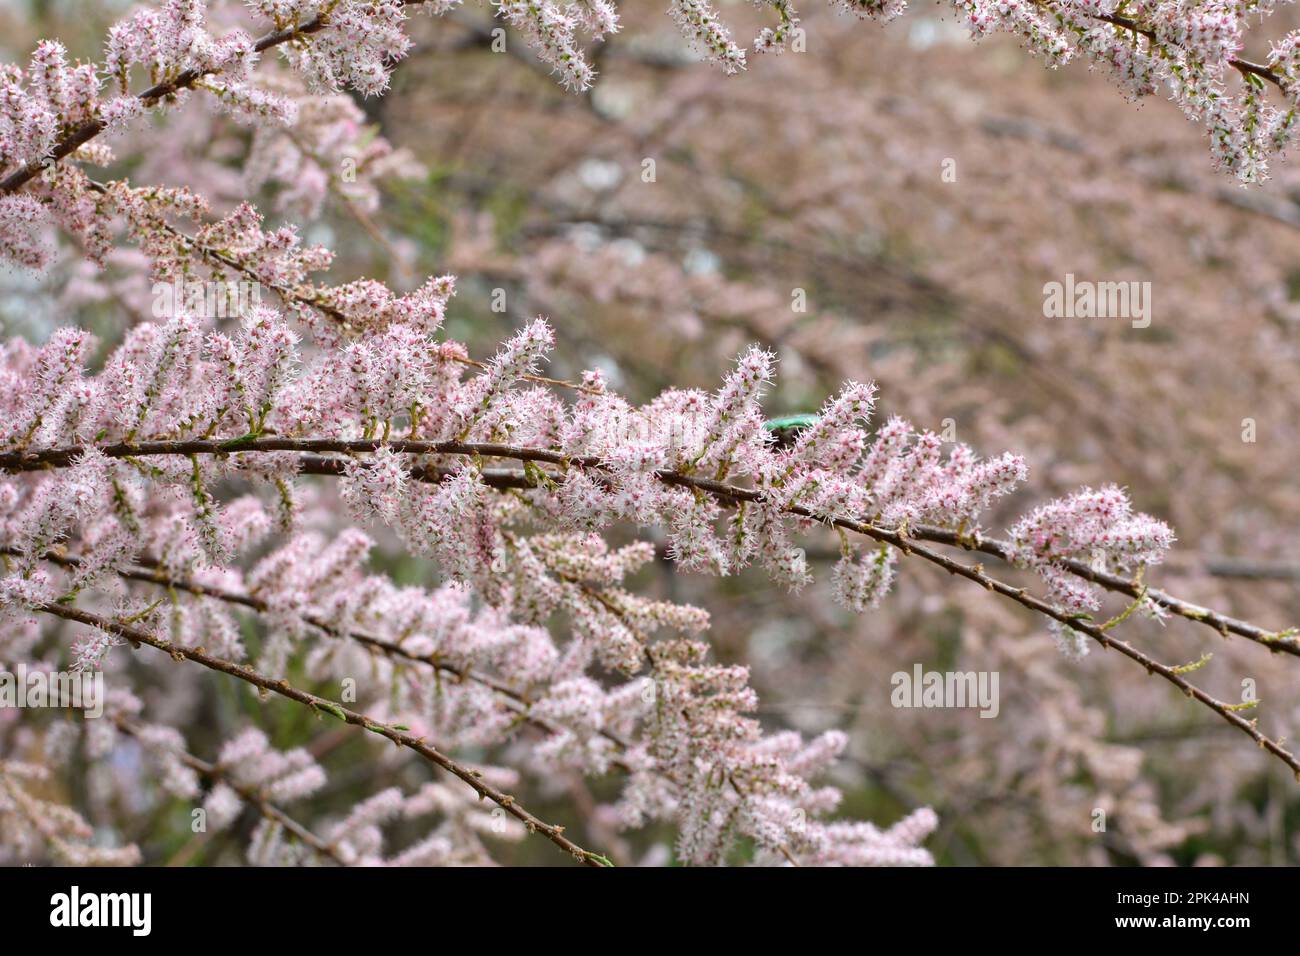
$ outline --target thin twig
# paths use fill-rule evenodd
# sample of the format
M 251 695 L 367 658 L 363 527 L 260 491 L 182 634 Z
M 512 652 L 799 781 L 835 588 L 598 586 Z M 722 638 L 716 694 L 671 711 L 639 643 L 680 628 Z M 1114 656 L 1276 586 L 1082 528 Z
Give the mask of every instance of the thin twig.
M 1300 656 L 1300 638 L 1293 633 L 1269 631 L 1247 622 L 1183 600 L 1160 590 L 1142 585 L 1121 576 L 1096 570 L 1084 562 L 1072 559 L 1062 559 L 1056 563 L 1076 576 L 1135 599 L 1144 596 L 1172 613 L 1184 618 L 1210 627 L 1224 636 L 1233 633 L 1265 646 L 1271 651 Z M 977 534 L 963 536 L 945 529 L 920 525 L 909 530 L 909 536 L 916 539 L 958 547 L 991 555 L 1009 563 L 1014 563 L 1012 542 Z
M 218 658 L 200 649 L 191 649 L 160 638 L 145 630 L 66 605 L 40 603 L 32 606 L 32 610 L 87 625 L 123 638 L 134 646 L 147 645 L 167 653 L 177 660 L 187 659 L 213 670 L 233 676 L 265 691 L 274 693 L 310 707 L 319 714 L 330 714 L 347 723 L 360 727 L 416 752 L 432 763 L 464 781 L 482 797 L 491 800 L 524 824 L 530 832 L 540 831 L 546 838 L 580 862 L 593 867 L 606 866 L 609 862 L 602 856 L 579 846 L 563 835 L 564 827 L 545 822 L 521 806 L 514 797 L 501 791 L 486 781 L 481 774 L 457 762 L 427 743 L 424 738 L 379 722 L 332 701 L 294 687 L 283 680 L 273 680 L 244 665 Z
M 205 761 L 182 749 L 173 753 L 180 762 L 211 782 L 222 783 L 238 794 L 243 801 L 253 807 L 264 818 L 280 825 L 287 831 L 318 854 L 342 866 L 348 866 L 350 862 L 342 856 L 334 844 L 320 837 L 269 800 L 255 788 L 237 783 L 222 766 Z M 118 714 L 112 718 L 116 726 L 123 732 L 133 737 L 140 737 L 144 727 Z
M 46 168 L 71 154 L 108 128 L 103 120 L 96 119 L 85 122 L 64 136 L 41 161 L 26 164 L 0 181 L 0 193 L 11 193 L 20 188 Z M 136 95 L 142 105 L 148 108 L 181 91 L 189 89 L 205 77 L 222 73 L 221 69 L 203 68 L 191 68 L 181 72 L 171 79 L 157 83 Z M 329 13 L 322 13 L 303 24 L 270 31 L 253 42 L 253 51 L 259 53 L 315 33 L 330 25 Z M 425 0 L 397 0 L 404 5 L 412 5 Z
M 298 616 L 308 624 L 337 639 L 351 639 L 376 652 L 432 667 L 457 679 L 479 684 L 504 698 L 509 708 L 527 722 L 550 734 L 560 733 L 564 728 L 532 713 L 530 698 L 494 678 L 469 668 L 457 667 L 434 655 L 418 655 L 398 644 L 360 632 L 339 629 L 314 615 L 303 613 Z M 165 573 L 159 567 L 118 568 L 116 573 L 124 579 L 147 583 L 241 606 L 260 613 L 270 610 L 265 602 L 253 596 L 203 584 Z M 584 581 L 552 567 L 550 571 L 567 583 L 581 590 L 585 596 L 616 616 L 635 633 L 636 629 L 619 608 Z M 83 562 L 77 557 L 53 551 L 44 554 L 43 559 L 66 568 L 79 568 Z M 622 737 L 604 727 L 595 731 L 614 745 L 620 753 L 625 753 L 632 745 Z M 749 795 L 733 774 L 728 774 L 728 782 L 743 800 Z M 657 663 L 647 642 L 642 640 L 646 662 L 653 671 Z M 780 846 L 779 851 L 793 866 L 801 865 L 789 847 Z M 628 774 L 634 769 L 622 758 L 614 758 L 610 764 Z M 17 554 L 13 549 L 4 549 L 0 553 Z M 678 781 L 668 777 L 673 784 L 680 785 Z
M 256 270 L 227 251 L 207 246 L 194 237 L 167 222 L 162 222 L 158 225 L 164 232 L 212 265 L 218 266 L 270 289 L 286 304 L 317 311 L 347 330 L 353 329 L 352 320 L 344 311 L 326 301 L 320 292 L 311 286 L 289 286 L 268 281 Z M 532 374 L 523 374 L 521 378 L 532 383 L 589 394 L 603 394 L 602 389 L 565 380 Z M 446 357 L 460 364 L 482 370 L 489 369 L 489 364 L 467 356 L 451 353 Z M 87 187 L 102 195 L 111 195 L 110 185 L 90 179 Z

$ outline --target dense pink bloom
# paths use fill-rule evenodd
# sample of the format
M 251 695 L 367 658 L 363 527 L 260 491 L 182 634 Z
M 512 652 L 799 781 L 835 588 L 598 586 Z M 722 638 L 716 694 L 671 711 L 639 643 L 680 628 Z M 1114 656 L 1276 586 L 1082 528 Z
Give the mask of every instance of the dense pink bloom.
M 540 376 L 558 338 L 541 316 L 526 322 L 483 364 L 443 329 L 456 280 L 444 274 L 398 289 L 368 277 L 324 284 L 333 255 L 293 225 L 269 223 L 251 202 L 217 202 L 189 188 L 94 182 L 84 168 L 114 161 L 105 141 L 92 142 L 0 197 L 0 255 L 30 269 L 55 262 L 55 225 L 102 265 L 123 235 L 140 248 L 139 271 L 160 282 L 229 277 L 264 288 L 269 298 L 217 317 L 182 303 L 130 328 L 100 362 L 90 333 L 60 328 L 39 348 L 14 340 L 0 350 L 0 451 L 12 467 L 0 476 L 0 613 L 5 653 L 129 679 L 124 628 L 267 675 L 360 694 L 367 730 L 408 731 L 443 748 L 498 753 L 516 766 L 475 771 L 501 784 L 621 775 L 605 815 L 625 827 L 670 822 L 678 859 L 697 864 L 727 863 L 746 844 L 759 864 L 922 865 L 933 861 L 922 843 L 938 824 L 933 811 L 918 808 L 888 829 L 839 817 L 840 790 L 819 782 L 850 745 L 845 733 L 766 729 L 748 668 L 710 659 L 708 611 L 642 591 L 634 578 L 663 553 L 679 572 L 732 576 L 753 567 L 790 591 L 816 586 L 808 541 L 839 536 L 828 590 L 845 610 L 867 614 L 888 597 L 910 534 L 975 545 L 992 508 L 1028 481 L 1026 460 L 1011 451 L 986 456 L 896 416 L 875 423 L 876 386 L 848 381 L 790 443 L 777 443 L 766 426 L 777 355 L 756 345 L 743 351 L 715 390 L 669 388 L 638 404 L 591 371 L 567 390 Z M 40 43 L 27 66 L 0 70 L 0 163 L 8 175 L 47 164 L 83 123 L 113 134 L 200 97 L 252 124 L 253 162 L 235 181 L 288 188 L 281 208 L 316 217 L 331 196 L 369 209 L 381 178 L 411 171 L 398 150 L 372 138 L 345 89 L 377 96 L 410 46 L 406 6 L 452 7 L 381 0 L 259 0 L 246 5 L 258 28 L 301 34 L 279 47 L 289 75 L 264 68 L 248 29 L 216 29 L 204 0 L 172 0 L 134 13 L 110 30 L 101 64 L 71 64 L 59 43 Z M 1133 97 L 1166 86 L 1187 114 L 1207 125 L 1218 161 L 1250 180 L 1290 141 L 1292 118 L 1249 91 L 1233 101 L 1221 96 L 1220 77 L 1241 49 L 1243 8 L 1139 4 L 1135 30 L 1101 20 L 1117 8 L 1091 0 L 959 3 L 973 33 L 1014 32 L 1054 67 L 1079 52 L 1109 65 Z M 1011 526 L 1012 558 L 1038 575 L 1063 650 L 1078 656 L 1103 593 L 1072 565 L 1132 576 L 1163 560 L 1175 535 L 1114 485 L 1045 503 Z M 106 730 L 85 730 L 93 758 L 137 746 L 167 793 L 200 803 L 215 830 L 266 800 L 290 806 L 323 790 L 326 772 L 306 749 L 279 750 L 256 728 L 226 740 L 206 771 L 171 725 L 132 723 L 145 705 L 124 689 Z M 349 863 L 483 862 L 491 857 L 478 837 L 503 830 L 466 787 L 440 781 L 412 791 L 382 788 L 323 825 L 328 852 Z M 595 79 L 582 44 L 620 29 L 614 4 L 505 0 L 496 9 L 568 88 L 585 91 Z M 706 0 L 673 0 L 669 12 L 695 47 L 729 74 L 746 68 L 745 52 Z M 246 850 L 252 863 L 301 863 L 305 854 L 268 816 Z M 384 825 L 438 812 L 441 823 L 399 854 L 386 849 Z M 31 619 L 70 607 L 94 614 L 43 647 Z M 1270 56 L 1289 99 L 1298 93 L 1298 40 L 1285 38 Z M 779 26 L 759 35 L 758 49 L 780 49 L 799 19 L 778 2 Z M 838 5 L 858 15 L 891 19 L 903 3 L 846 0 Z M 419 571 L 370 558 L 376 541 L 400 544 Z M 341 183 L 327 157 L 354 150 L 362 182 Z M 30 812 L 25 788 L 0 791 L 0 818 Z M 63 814 L 61 833 L 86 838 L 84 821 Z M 177 88 L 142 100 L 134 93 L 160 82 Z

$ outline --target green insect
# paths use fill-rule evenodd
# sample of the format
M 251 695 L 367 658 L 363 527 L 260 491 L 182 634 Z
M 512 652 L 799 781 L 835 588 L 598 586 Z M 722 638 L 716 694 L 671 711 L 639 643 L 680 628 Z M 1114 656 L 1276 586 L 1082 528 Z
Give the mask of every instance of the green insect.
M 763 426 L 773 436 L 773 440 L 777 448 L 786 448 L 792 446 L 802 431 L 819 421 L 819 415 L 806 413 L 776 418 L 766 421 Z

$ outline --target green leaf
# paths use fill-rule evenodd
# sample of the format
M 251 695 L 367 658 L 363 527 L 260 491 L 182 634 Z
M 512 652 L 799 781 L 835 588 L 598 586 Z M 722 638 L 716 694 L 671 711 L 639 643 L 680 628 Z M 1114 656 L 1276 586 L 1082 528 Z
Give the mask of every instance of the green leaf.
M 319 708 L 331 714 L 341 721 L 347 722 L 347 716 L 339 706 L 327 701 L 321 701 L 316 704 Z

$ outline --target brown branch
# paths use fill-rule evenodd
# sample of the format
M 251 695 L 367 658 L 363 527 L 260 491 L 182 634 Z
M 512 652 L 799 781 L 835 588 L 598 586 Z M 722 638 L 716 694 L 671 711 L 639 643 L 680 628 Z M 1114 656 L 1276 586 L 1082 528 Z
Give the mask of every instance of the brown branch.
M 351 319 L 346 313 L 326 301 L 320 292 L 310 286 L 290 287 L 269 282 L 255 269 L 241 261 L 229 252 L 208 246 L 167 222 L 161 222 L 160 227 L 179 243 L 185 246 L 212 265 L 216 265 L 270 289 L 285 303 L 318 311 L 347 330 L 352 328 Z M 590 394 L 603 394 L 601 389 L 565 380 L 525 373 L 521 378 L 532 383 Z M 461 364 L 481 370 L 489 369 L 489 364 L 467 356 L 451 354 L 447 357 Z M 110 195 L 111 191 L 108 184 L 92 180 L 87 182 L 90 189 L 102 195 Z
M 373 452 L 387 446 L 393 452 L 418 455 L 435 454 L 504 458 L 561 465 L 572 463 L 589 467 L 599 467 L 600 458 L 569 458 L 558 452 L 497 443 L 443 442 L 408 439 L 363 439 L 359 440 L 300 438 L 270 436 L 246 440 L 232 439 L 186 439 L 128 442 L 97 446 L 70 446 L 59 448 L 0 453 L 0 471 L 14 472 L 43 470 L 47 467 L 67 467 L 76 457 L 93 448 L 109 458 L 120 458 L 177 455 L 225 455 L 250 452 L 291 451 L 295 452 L 352 454 Z
M 352 640 L 377 653 L 429 666 L 456 679 L 475 683 L 503 697 L 511 710 L 539 729 L 552 734 L 561 732 L 565 728 L 529 712 L 532 702 L 528 696 L 495 678 L 468 667 L 461 667 L 435 655 L 419 655 L 396 643 L 361 632 L 341 629 L 314 614 L 299 613 L 300 620 L 334 638 Z M 243 607 L 258 613 L 264 613 L 271 610 L 265 601 L 251 595 L 199 583 L 189 579 L 168 574 L 153 562 L 145 561 L 141 567 L 122 567 L 114 570 L 123 579 L 156 585 L 160 587 Z M 70 570 L 82 567 L 82 558 L 50 550 L 42 559 Z M 621 750 L 626 750 L 630 745 L 618 735 L 604 729 L 597 731 Z M 19 553 L 13 549 L 0 549 L 0 554 L 13 556 Z M 621 769 L 631 770 L 625 763 L 615 762 Z
M 104 131 L 107 125 L 101 120 L 97 119 L 85 122 L 68 133 L 55 145 L 49 156 L 42 161 L 27 164 L 0 180 L 0 193 L 11 193 L 20 188 L 46 168 L 71 154 Z M 207 76 L 219 74 L 222 70 L 191 68 L 181 72 L 171 79 L 157 83 L 136 95 L 142 105 L 149 108 L 181 91 L 189 89 Z M 304 24 L 270 31 L 253 42 L 253 50 L 258 54 L 317 32 L 330 25 L 329 13 L 322 13 Z M 397 0 L 404 5 L 412 5 L 425 0 Z
M 1284 78 L 1268 66 L 1239 58 L 1233 57 L 1228 60 L 1228 64 L 1243 74 L 1252 74 L 1276 85 L 1279 89 L 1286 90 Z M 1110 14 L 1086 12 L 1085 15 L 1093 19 L 1102 21 L 1143 36 L 1155 43 L 1161 42 L 1154 30 L 1143 26 L 1135 20 L 1126 17 Z
M 333 844 L 320 837 L 268 800 L 256 788 L 236 783 L 222 766 L 204 761 L 185 750 L 172 752 L 179 761 L 209 781 L 223 783 L 238 794 L 244 802 L 254 807 L 262 817 L 278 824 L 318 854 L 342 866 L 350 865 Z M 123 716 L 119 715 L 112 718 L 117 727 L 123 732 L 133 737 L 140 737 L 143 727 Z
M 145 630 L 66 605 L 40 603 L 32 606 L 32 610 L 90 626 L 125 639 L 134 646 L 147 645 L 167 653 L 176 660 L 187 659 L 213 670 L 235 677 L 263 690 L 274 693 L 312 708 L 317 714 L 328 713 L 350 724 L 360 727 L 416 752 L 432 763 L 464 781 L 482 797 L 491 800 L 525 825 L 530 833 L 539 831 L 549 840 L 580 862 L 593 867 L 609 865 L 604 857 L 577 845 L 563 835 L 564 828 L 541 820 L 519 804 L 514 797 L 501 791 L 489 783 L 477 772 L 455 761 L 427 743 L 423 738 L 381 723 L 332 701 L 294 687 L 283 680 L 273 680 L 243 665 L 212 656 L 201 649 L 191 649 L 160 638 Z
M 531 712 L 531 701 L 527 696 L 491 677 L 467 668 L 458 667 L 434 655 L 418 655 L 395 643 L 363 633 L 339 629 L 315 615 L 304 613 L 298 616 L 308 624 L 335 638 L 353 640 L 379 653 L 430 666 L 461 681 L 468 680 L 486 688 L 506 699 L 511 710 L 532 725 L 550 734 L 560 733 L 564 728 Z M 148 583 L 245 607 L 260 613 L 270 610 L 265 602 L 253 596 L 206 585 L 169 575 L 153 564 L 139 568 L 117 568 L 116 573 L 124 579 Z M 641 637 L 619 608 L 584 581 L 552 567 L 553 574 L 581 591 L 590 600 L 598 603 Z M 43 555 L 43 559 L 63 567 L 75 569 L 81 566 L 81 558 L 52 551 Z M 615 745 L 619 752 L 624 753 L 631 747 L 629 742 L 606 728 L 598 728 L 597 733 Z M 658 665 L 651 649 L 643 639 L 644 659 L 653 672 Z M 727 781 L 743 800 L 749 794 L 730 772 Z M 800 863 L 788 847 L 782 846 L 778 849 L 793 866 Z M 610 762 L 627 774 L 632 772 L 632 767 L 621 758 Z M 2 549 L 0 554 L 17 554 L 13 549 Z M 680 782 L 668 776 L 670 783 L 680 786 Z
M 275 438 L 260 438 L 235 446 L 216 440 L 185 440 L 114 444 L 98 448 L 107 457 L 236 453 L 248 451 L 280 451 L 352 453 L 372 452 L 383 445 L 402 453 L 495 457 L 552 464 L 562 468 L 570 464 L 599 469 L 601 460 L 593 457 L 571 459 L 557 452 L 492 443 L 435 442 L 401 439 L 391 441 Z M 1212 628 L 1222 634 L 1234 633 L 1275 651 L 1300 656 L 1300 637 L 1286 632 L 1270 631 L 1234 617 L 1180 599 L 1161 590 L 1149 588 L 1117 575 L 1096 571 L 1082 561 L 1065 560 L 1058 563 L 1077 576 L 1134 599 L 1144 594 L 1171 613 Z M 1013 548 L 1010 542 L 977 534 L 966 536 L 938 527 L 918 526 L 908 530 L 908 538 L 979 551 L 1013 564 Z M 0 471 L 23 471 L 65 466 L 86 449 L 79 446 L 37 451 L 0 453 Z M 755 491 L 674 472 L 661 472 L 658 477 L 667 483 L 697 488 L 729 500 L 759 501 L 761 496 Z M 529 476 L 516 470 L 485 470 L 483 482 L 497 488 L 531 488 L 536 485 Z M 301 473 L 336 476 L 343 473 L 344 460 L 310 455 L 302 457 Z M 451 475 L 452 469 L 416 465 L 410 472 L 417 480 L 436 481 Z M 821 518 L 800 508 L 793 512 L 805 517 Z M 859 528 L 832 522 L 851 531 Z
M 919 557 L 1086 635 L 1107 649 L 1115 649 L 1194 698 L 1286 763 L 1300 777 L 1300 761 L 1276 741 L 1260 733 L 1254 720 L 1247 720 L 1236 713 L 1236 706 L 1221 702 L 1186 680 L 1177 668 L 1158 662 L 1127 643 L 1108 636 L 1103 628 L 1062 611 L 1016 587 L 986 575 L 981 565 L 968 566 L 916 543 L 923 538 L 913 532 L 880 527 L 866 522 L 822 515 L 796 504 L 783 509 L 787 513 L 858 533 Z M 97 448 L 103 455 L 120 458 L 153 455 L 223 454 L 264 451 L 288 451 L 364 453 L 386 446 L 398 453 L 508 458 L 525 462 L 548 463 L 563 469 L 573 465 L 600 471 L 603 462 L 598 457 L 568 457 L 559 452 L 493 443 L 439 442 L 400 439 L 387 442 L 375 440 L 303 439 L 269 437 L 235 443 L 216 440 L 180 440 L 114 444 Z M 1273 634 L 1157 592 L 1153 598 L 1181 615 L 1250 636 L 1272 648 L 1287 649 L 1291 638 Z M 726 503 L 761 503 L 765 499 L 760 491 L 663 469 L 655 474 L 661 482 L 702 492 Z M 65 466 L 87 449 L 75 447 L 0 454 L 0 471 L 38 470 L 47 466 Z M 1140 586 L 1113 575 L 1100 574 L 1077 562 L 1071 569 L 1086 579 L 1134 597 L 1141 596 Z M 937 529 L 925 529 L 943 544 L 962 545 L 958 534 Z M 988 552 L 1006 560 L 1008 544 L 999 541 L 1002 547 Z
M 1283 561 L 1272 561 L 1217 555 L 1182 554 L 1160 565 L 1163 572 L 1176 577 L 1211 577 L 1243 582 L 1300 581 L 1300 564 Z M 812 544 L 804 547 L 806 560 L 820 563 L 837 561 L 843 556 L 839 546 L 820 546 Z M 483 482 L 497 488 L 510 476 L 525 477 L 519 470 L 494 470 L 492 479 Z M 671 564 L 670 549 L 660 543 L 656 548 L 657 561 Z M 927 540 L 934 540 L 938 543 L 950 543 L 929 537 L 929 529 L 911 528 L 912 536 Z
M 1290 632 L 1276 632 L 1265 630 L 1247 622 L 1180 599 L 1163 591 L 1145 586 L 1118 575 L 1097 571 L 1084 562 L 1072 559 L 1055 562 L 1076 576 L 1099 585 L 1108 590 L 1136 599 L 1144 596 L 1174 614 L 1212 628 L 1224 636 L 1233 633 L 1265 646 L 1271 651 L 1300 656 L 1300 637 Z M 909 536 L 916 539 L 958 547 L 991 555 L 1013 564 L 1013 545 L 1008 541 L 975 534 L 963 536 L 949 530 L 919 525 L 909 531 Z
M 1154 43 L 1164 44 L 1154 30 L 1144 26 L 1136 20 L 1120 15 L 1072 9 L 1068 12 L 1074 16 L 1085 16 L 1093 20 L 1105 22 L 1134 34 L 1142 36 Z M 1275 85 L 1281 90 L 1286 91 L 1284 78 L 1267 65 L 1261 64 L 1235 57 L 1227 59 L 1228 64 L 1243 74 L 1252 74 Z M 1029 0 L 1035 5 L 1065 21 L 1063 14 L 1044 0 Z

